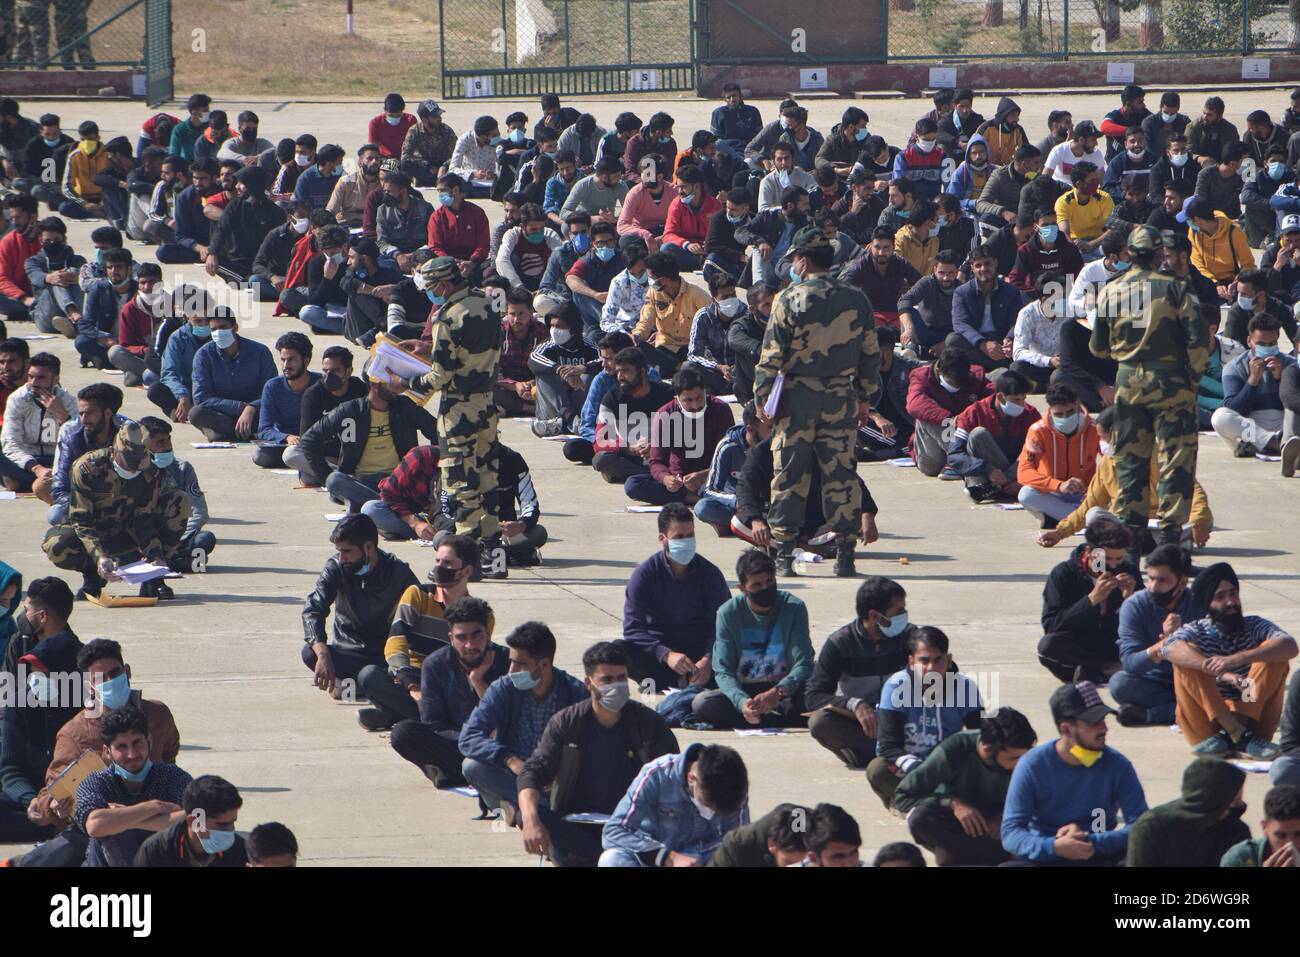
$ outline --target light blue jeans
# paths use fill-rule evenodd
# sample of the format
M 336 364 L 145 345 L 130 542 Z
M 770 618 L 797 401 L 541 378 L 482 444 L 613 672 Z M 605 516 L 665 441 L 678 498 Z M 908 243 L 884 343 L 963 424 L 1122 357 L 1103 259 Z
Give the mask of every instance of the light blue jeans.
M 1044 492 L 1022 485 L 1018 495 L 1018 501 L 1029 511 L 1037 517 L 1047 516 L 1058 522 L 1070 515 L 1083 500 L 1083 493 Z

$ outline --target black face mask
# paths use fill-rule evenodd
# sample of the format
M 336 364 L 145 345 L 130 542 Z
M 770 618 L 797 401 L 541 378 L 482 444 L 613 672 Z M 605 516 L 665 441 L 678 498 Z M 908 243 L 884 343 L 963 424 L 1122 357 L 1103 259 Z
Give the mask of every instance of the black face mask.
M 753 592 L 746 593 L 748 598 L 755 606 L 765 609 L 769 609 L 773 608 L 777 601 L 778 586 L 774 583 L 767 587 Z
M 332 392 L 336 392 L 344 386 L 345 382 L 344 378 L 336 372 L 329 372 L 323 378 L 323 384 L 326 389 Z
M 48 240 L 42 243 L 42 248 L 49 259 L 53 260 L 60 259 L 64 254 L 66 250 L 66 243 L 58 241 Z
M 243 128 L 240 133 L 241 139 L 247 143 L 252 143 L 256 141 L 258 132 L 256 128 Z
M 462 569 L 452 569 L 448 567 L 439 565 L 435 565 L 432 570 L 432 577 L 435 583 L 442 585 L 448 585 L 453 583 L 460 573 Z
M 1172 603 L 1178 589 L 1176 585 L 1175 587 L 1162 591 L 1151 591 L 1152 598 L 1156 603 L 1162 607 L 1169 607 Z
M 1229 821 L 1241 819 L 1248 807 L 1247 803 L 1242 802 L 1229 805 L 1226 815 L 1224 819 Z
M 394 207 L 400 205 L 400 199 L 397 197 L 390 194 L 385 194 L 382 200 L 383 205 Z

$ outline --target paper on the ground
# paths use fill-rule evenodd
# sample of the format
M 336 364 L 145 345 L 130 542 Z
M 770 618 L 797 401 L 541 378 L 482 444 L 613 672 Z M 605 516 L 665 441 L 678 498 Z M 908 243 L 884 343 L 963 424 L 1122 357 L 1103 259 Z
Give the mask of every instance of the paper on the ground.
M 158 565 L 145 561 L 139 561 L 134 563 L 115 569 L 117 575 L 128 584 L 137 585 L 160 578 L 181 576 L 174 572 L 167 565 Z
M 274 469 L 266 470 L 273 474 L 288 476 L 297 477 L 299 476 L 297 470 L 285 468 L 283 469 Z
M 565 821 L 577 823 L 583 823 L 604 824 L 613 819 L 612 815 L 593 812 L 577 812 L 569 814 L 564 817 Z
M 12 500 L 17 498 L 17 493 L 9 490 L 0 490 L 0 500 Z
M 1019 503 L 999 503 L 997 507 L 1002 510 L 1024 510 L 1025 506 Z
M 231 449 L 236 447 L 235 442 L 198 442 L 196 443 L 191 443 L 191 447 L 197 449 Z
M 916 467 L 915 461 L 909 457 L 902 457 L 888 460 L 889 465 L 902 468 L 909 468 Z
M 479 795 L 476 789 L 472 787 L 465 786 L 461 787 L 454 787 L 446 789 L 447 791 L 466 797 L 473 798 L 477 798 Z
M 1280 462 L 1282 458 L 1281 455 L 1274 455 L 1259 453 L 1257 453 L 1255 457 L 1259 460 L 1267 462 Z
M 624 511 L 628 513 L 658 513 L 662 511 L 662 506 L 641 505 L 635 506 L 625 506 Z
M 731 404 L 740 402 L 734 394 L 731 395 L 725 395 L 717 396 L 716 398 L 725 403 Z
M 1250 773 L 1267 773 L 1271 766 L 1271 762 L 1267 761 L 1251 760 L 1234 760 L 1230 762 L 1235 765 L 1243 771 Z
M 735 733 L 740 736 L 778 736 L 786 734 L 784 730 L 776 728 L 753 728 L 749 729 L 736 729 Z
M 551 441 L 553 442 L 558 441 L 562 442 L 577 437 L 571 433 L 562 433 L 555 435 L 540 437 L 545 441 Z
M 514 417 L 509 420 L 516 423 L 531 425 L 534 419 L 529 417 Z
M 124 375 L 124 371 L 119 369 L 102 369 L 97 370 L 103 374 L 114 375 Z
M 281 449 L 289 447 L 287 442 L 277 442 L 266 440 L 255 440 L 254 444 L 260 448 Z
M 824 561 L 824 557 L 820 554 L 801 549 L 796 549 L 794 556 L 795 560 L 806 563 L 819 563 Z
M 333 522 L 338 522 L 347 516 L 347 512 L 343 513 L 327 513 L 323 515 L 326 521 Z
M 427 374 L 433 366 L 429 361 L 397 347 L 386 341 L 381 341 L 377 344 L 368 373 L 370 379 L 386 382 L 390 374 L 406 379 Z
M 29 341 L 38 341 L 57 338 L 52 334 L 34 334 L 32 335 L 27 335 L 20 337 L 24 340 Z
M 490 187 L 494 186 L 495 182 L 493 179 L 487 179 L 471 178 L 470 182 L 472 186 L 485 187 Z
M 768 398 L 764 406 L 764 412 L 770 418 L 775 418 L 779 405 L 780 399 L 784 384 L 785 378 L 784 373 L 780 371 L 775 378 Z

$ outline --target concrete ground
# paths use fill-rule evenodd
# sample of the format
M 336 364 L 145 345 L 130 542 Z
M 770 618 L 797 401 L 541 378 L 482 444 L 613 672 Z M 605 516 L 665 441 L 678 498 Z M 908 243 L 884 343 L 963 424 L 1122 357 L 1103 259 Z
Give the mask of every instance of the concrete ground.
M 193 774 L 219 773 L 238 785 L 245 798 L 240 827 L 277 819 L 296 831 L 305 864 L 531 865 L 519 835 L 474 820 L 474 801 L 434 789 L 389 747 L 386 735 L 362 732 L 353 717 L 357 706 L 338 703 L 316 690 L 300 661 L 301 607 L 331 549 L 324 513 L 338 510 L 322 492 L 293 490 L 296 480 L 253 467 L 249 445 L 232 450 L 192 450 L 202 435 L 185 425 L 175 432 L 177 453 L 193 462 L 207 495 L 219 544 L 207 574 L 175 582 L 177 600 L 151 609 L 109 611 L 81 603 L 71 622 L 83 640 L 104 635 L 121 641 L 133 670 L 133 685 L 173 709 L 183 742 L 179 763 Z M 1057 683 L 1036 661 L 1041 586 L 1049 569 L 1068 554 L 1065 544 L 1049 552 L 1034 544 L 1035 524 L 1027 514 L 973 506 L 959 485 L 924 478 L 914 470 L 874 464 L 859 467 L 880 506 L 881 540 L 859 554 L 858 572 L 894 577 L 908 589 L 911 621 L 943 628 L 964 671 L 978 675 L 997 700 L 1026 712 L 1043 741 L 1053 737 L 1046 700 Z M 534 439 L 526 425 L 506 420 L 501 437 L 529 460 L 550 538 L 541 568 L 511 571 L 510 580 L 473 586 L 496 610 L 499 640 L 524 619 L 542 619 L 559 637 L 558 667 L 580 674 L 580 655 L 592 642 L 620 635 L 624 584 L 632 568 L 656 549 L 655 515 L 625 513 L 622 490 L 563 460 L 558 443 Z M 1232 561 L 1242 578 L 1244 607 L 1294 632 L 1300 622 L 1300 585 L 1279 465 L 1235 460 L 1222 441 L 1204 437 L 1198 473 L 1215 513 L 1216 531 L 1196 562 Z M 861 823 L 865 857 L 885 843 L 909 838 L 902 821 L 883 811 L 861 773 L 850 772 L 802 732 L 763 738 L 678 731 L 681 743 L 706 739 L 738 748 L 751 771 L 751 810 L 756 817 L 781 801 L 840 803 Z M 354 152 L 376 104 L 366 103 L 217 103 L 230 110 L 254 108 L 271 140 L 309 130 Z M 1190 754 L 1182 738 L 1167 728 L 1114 728 L 1109 743 L 1134 760 L 1152 805 L 1174 798 Z M 39 548 L 46 526 L 44 505 L 29 498 L 0 503 L 0 558 L 21 570 L 26 580 L 55 572 L 77 587 L 74 575 L 53 569 Z M 809 605 L 814 645 L 853 617 L 857 582 L 833 579 L 824 565 L 785 585 Z M 93 116 L 104 136 L 134 135 L 148 112 L 133 103 L 26 102 L 24 113 L 59 112 L 67 129 Z M 1044 135 L 1047 110 L 1063 106 L 1098 121 L 1118 98 L 1109 96 L 1019 97 L 1031 137 Z M 620 110 L 667 110 L 676 117 L 679 136 L 707 123 L 710 101 L 642 101 L 594 105 L 602 124 Z M 928 102 L 866 102 L 872 128 L 897 143 Z M 30 344 L 63 358 L 63 385 L 74 393 L 97 376 L 79 368 L 71 340 L 51 339 Z M 1234 122 L 1258 106 L 1280 114 L 1289 91 L 1223 93 Z M 537 111 L 535 103 L 448 103 L 447 121 L 463 131 L 480 112 Z M 734 564 L 742 545 L 701 529 L 699 550 L 734 582 Z M 268 318 L 240 331 L 270 345 L 284 331 L 304 328 L 294 318 Z M 826 131 L 849 101 L 810 101 L 813 126 Z M 385 545 L 424 577 L 432 554 L 410 543 Z M 1267 786 L 1265 775 L 1251 774 L 1246 788 L 1253 822 Z M 155 412 L 140 389 L 131 389 L 123 412 L 136 417 Z M 90 223 L 73 223 L 70 241 L 79 253 L 90 249 Z M 167 268 L 167 282 L 204 279 L 199 267 Z M 1203 93 L 1184 95 L 1185 110 L 1196 111 Z M 34 328 L 10 324 L 10 335 L 31 335 Z M 982 98 L 976 108 L 990 116 L 994 103 Z M 147 247 L 128 244 L 142 260 L 151 257 Z M 321 337 L 316 350 L 343 340 Z M 774 103 L 758 104 L 768 118 Z

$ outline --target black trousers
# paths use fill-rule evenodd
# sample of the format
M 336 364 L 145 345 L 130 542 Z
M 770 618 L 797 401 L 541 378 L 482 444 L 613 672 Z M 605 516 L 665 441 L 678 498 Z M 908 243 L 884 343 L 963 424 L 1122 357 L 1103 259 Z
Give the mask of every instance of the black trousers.
M 361 669 L 358 680 L 362 691 L 372 706 L 383 712 L 392 723 L 402 720 L 419 720 L 418 705 L 404 686 L 399 683 L 388 670 L 386 665 L 368 665 Z
M 399 755 L 422 770 L 427 766 L 434 766 L 441 774 L 441 787 L 465 786 L 466 782 L 461 771 L 463 757 L 456 742 L 418 719 L 398 721 L 391 729 L 390 744 Z
M 1116 644 L 1112 641 L 1092 639 L 1086 640 L 1067 632 L 1054 632 L 1046 635 L 1040 640 L 1037 650 L 1040 663 L 1062 682 L 1072 682 L 1076 668 L 1082 667 L 1089 680 L 1093 680 L 1092 675 L 1102 673 L 1107 666 L 1119 662 Z
M 358 684 L 360 672 L 368 665 L 375 665 L 379 667 L 387 667 L 381 655 L 372 655 L 364 652 L 341 648 L 329 643 L 328 647 L 337 679 L 344 680 L 350 679 Z M 308 669 L 314 670 L 317 664 L 317 656 L 310 644 L 304 643 L 301 654 L 302 661 Z
M 593 443 L 583 438 L 573 438 L 564 442 L 562 452 L 566 460 L 583 465 L 592 465 L 594 454 Z
M 1073 374 L 1069 369 L 1057 368 L 1050 377 L 1050 384 L 1064 384 L 1073 388 L 1078 395 L 1080 401 L 1091 414 L 1099 413 L 1104 407 L 1096 382 L 1091 378 Z
M 685 676 L 676 673 L 639 645 L 618 638 L 615 642 L 623 649 L 628 658 L 629 677 L 635 682 L 640 683 L 648 680 L 653 683 L 655 690 L 666 688 L 681 688 L 686 680 Z
M 974 837 L 967 834 L 949 808 L 925 805 L 916 807 L 908 814 L 907 823 L 913 837 L 918 844 L 934 853 L 938 866 L 996 866 L 1013 857 L 1002 848 L 1000 836 Z
M 649 474 L 649 469 L 640 457 L 620 451 L 593 453 L 592 466 L 611 484 L 624 484 L 630 477 Z
M 837 756 L 849 767 L 857 769 L 865 767 L 875 755 L 877 741 L 866 735 L 857 719 L 823 707 L 812 715 L 808 723 L 810 734 L 819 744 Z
M 29 843 L 48 840 L 56 835 L 56 829 L 51 826 L 39 826 L 33 823 L 27 818 L 25 805 L 6 797 L 0 796 L 0 843 Z
M 602 826 L 592 823 L 579 823 L 567 821 L 543 803 L 538 810 L 538 817 L 551 838 L 551 858 L 556 867 L 595 867 L 602 852 Z

